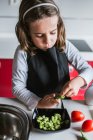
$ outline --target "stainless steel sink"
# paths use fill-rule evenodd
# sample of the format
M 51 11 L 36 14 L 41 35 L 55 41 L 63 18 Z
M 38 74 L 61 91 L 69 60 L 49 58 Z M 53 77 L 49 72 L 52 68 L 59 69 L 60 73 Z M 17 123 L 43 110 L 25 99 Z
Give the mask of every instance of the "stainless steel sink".
M 28 115 L 21 109 L 17 107 L 8 105 L 4 105 L 0 104 L 0 140 L 28 140 L 29 130 L 29 125 L 30 127 Z

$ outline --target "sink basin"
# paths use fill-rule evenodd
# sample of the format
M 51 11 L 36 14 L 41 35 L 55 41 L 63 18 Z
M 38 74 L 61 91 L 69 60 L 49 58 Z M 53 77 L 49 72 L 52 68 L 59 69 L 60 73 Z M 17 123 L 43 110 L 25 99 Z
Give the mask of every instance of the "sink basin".
M 29 120 L 28 116 L 25 111 L 17 107 L 9 105 L 4 105 L 0 104 L 0 140 L 28 140 L 29 130 Z

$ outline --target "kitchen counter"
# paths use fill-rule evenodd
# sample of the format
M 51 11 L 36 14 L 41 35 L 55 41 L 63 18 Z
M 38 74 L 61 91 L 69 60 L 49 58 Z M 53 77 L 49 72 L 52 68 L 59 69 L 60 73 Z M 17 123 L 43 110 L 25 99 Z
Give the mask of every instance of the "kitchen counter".
M 47 134 L 36 132 L 34 130 L 30 130 L 29 139 L 30 140 L 47 140 L 47 138 L 55 140 L 69 140 L 67 139 L 75 140 L 79 140 L 81 135 L 79 129 L 80 129 L 83 122 L 82 120 L 81 122 L 74 123 L 76 122 L 71 123 L 71 127 L 69 129 L 59 132 L 55 133 L 51 133 Z M 85 120 L 88 119 L 93 119 L 93 106 L 87 106 L 84 101 L 64 100 L 63 103 L 65 107 L 66 108 L 67 108 L 69 115 L 70 115 L 73 110 L 79 110 L 83 112 L 85 116 Z M 0 104 L 4 104 L 13 105 L 19 107 L 24 110 L 26 111 L 30 118 L 31 118 L 32 114 L 32 112 L 27 109 L 25 105 L 24 105 L 16 99 L 4 98 L 0 98 Z M 88 139 L 89 140 L 91 140 L 93 137 L 93 130 L 92 132 L 88 132 L 84 133 L 85 135 Z

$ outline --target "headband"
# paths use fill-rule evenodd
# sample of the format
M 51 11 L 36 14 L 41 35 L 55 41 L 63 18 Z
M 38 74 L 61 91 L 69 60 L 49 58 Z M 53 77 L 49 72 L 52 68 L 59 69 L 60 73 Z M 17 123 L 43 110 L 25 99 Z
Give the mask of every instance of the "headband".
M 23 21 L 25 17 L 28 12 L 35 8 L 42 6 L 52 6 L 56 8 L 57 10 L 58 12 L 58 10 L 57 6 L 51 3 L 40 3 L 42 4 L 38 4 L 34 6 L 33 6 L 26 11 L 23 15 Z

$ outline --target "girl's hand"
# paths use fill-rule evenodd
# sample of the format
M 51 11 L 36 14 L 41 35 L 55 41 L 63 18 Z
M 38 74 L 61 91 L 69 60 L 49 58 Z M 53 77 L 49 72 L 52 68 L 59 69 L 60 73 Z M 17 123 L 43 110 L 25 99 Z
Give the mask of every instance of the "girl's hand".
M 86 84 L 85 80 L 81 77 L 77 76 L 79 77 L 77 77 L 66 83 L 61 92 L 60 95 L 69 97 L 74 96 L 76 96 L 78 94 L 80 87 L 85 86 L 83 85 L 87 85 Z
M 58 105 L 60 103 L 60 99 L 56 99 L 54 98 L 55 96 L 54 92 L 53 94 L 47 95 L 42 99 L 38 102 L 37 108 L 53 108 L 57 106 L 55 105 Z

